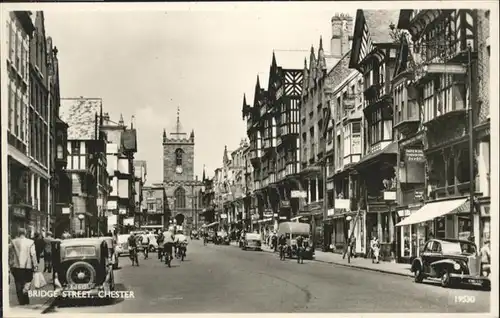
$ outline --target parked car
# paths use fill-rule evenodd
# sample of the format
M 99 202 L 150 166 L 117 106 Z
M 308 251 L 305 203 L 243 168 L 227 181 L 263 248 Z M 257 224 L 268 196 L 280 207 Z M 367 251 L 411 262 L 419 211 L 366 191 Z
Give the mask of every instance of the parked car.
M 129 252 L 128 239 L 130 235 L 128 234 L 121 234 L 117 236 L 117 243 L 116 248 L 118 257 L 123 256 L 128 256 L 129 254 Z
M 440 279 L 442 287 L 451 287 L 460 283 L 480 285 L 486 288 L 490 288 L 490 281 L 489 277 L 483 275 L 481 264 L 481 258 L 475 244 L 468 241 L 452 239 L 431 239 L 425 244 L 420 256 L 413 260 L 411 270 L 414 274 L 414 278 L 415 282 L 419 283 L 428 278 Z
M 258 250 L 262 250 L 261 245 L 262 247 L 262 242 L 261 235 L 257 233 L 246 233 L 244 239 L 242 246 L 243 251 L 244 250 L 251 249 Z
M 115 289 L 114 276 L 107 243 L 107 240 L 103 238 L 77 238 L 73 239 L 56 240 L 52 242 L 52 257 L 54 273 L 54 285 L 62 287 L 63 290 L 88 291 L 91 297 L 98 295 L 98 291 L 111 291 Z

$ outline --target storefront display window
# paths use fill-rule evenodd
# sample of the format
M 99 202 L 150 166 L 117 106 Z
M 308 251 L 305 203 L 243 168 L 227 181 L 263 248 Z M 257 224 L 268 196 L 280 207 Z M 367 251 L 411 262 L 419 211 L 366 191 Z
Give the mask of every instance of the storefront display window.
M 470 236 L 471 225 L 470 218 L 466 217 L 458 217 L 458 238 L 463 240 L 467 240 Z
M 445 228 L 446 220 L 445 218 L 438 218 L 436 221 L 436 226 L 435 237 L 438 238 L 445 238 L 446 236 L 446 231 L 445 233 L 446 226 Z
M 486 240 L 490 241 L 490 220 L 489 218 L 487 219 L 483 219 L 481 220 L 482 230 L 482 238 L 481 245 L 483 245 Z
M 411 255 L 411 243 L 412 238 L 411 231 L 411 225 L 407 225 L 409 226 L 404 226 L 402 227 L 403 235 L 403 254 L 402 256 L 406 257 L 410 257 Z

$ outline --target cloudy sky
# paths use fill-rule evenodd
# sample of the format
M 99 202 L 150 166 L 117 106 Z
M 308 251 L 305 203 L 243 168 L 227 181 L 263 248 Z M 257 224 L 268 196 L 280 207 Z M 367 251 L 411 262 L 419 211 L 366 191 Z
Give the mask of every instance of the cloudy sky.
M 330 18 L 338 11 L 355 15 L 355 8 L 344 4 L 323 2 L 309 4 L 305 3 L 227 4 L 206 6 L 198 5 L 183 6 L 179 4 L 161 11 L 124 11 L 118 7 L 111 11 L 67 10 L 45 10 L 46 34 L 52 37 L 59 50 L 62 97 L 102 97 L 105 110 L 117 121 L 121 113 L 127 123 L 135 115 L 135 124 L 138 130 L 138 151 L 136 158 L 148 161 L 148 182 L 162 182 L 162 131 L 172 132 L 176 119 L 177 106 L 181 109 L 181 121 L 185 130 L 195 129 L 195 173 L 201 177 L 202 168 L 205 163 L 208 175 L 221 165 L 224 146 L 234 150 L 246 135 L 246 123 L 242 120 L 241 109 L 243 94 L 247 93 L 247 100 L 252 102 L 256 75 L 267 78 L 273 50 L 304 50 L 304 58 L 312 45 L 317 49 L 321 34 L 328 51 L 331 34 Z

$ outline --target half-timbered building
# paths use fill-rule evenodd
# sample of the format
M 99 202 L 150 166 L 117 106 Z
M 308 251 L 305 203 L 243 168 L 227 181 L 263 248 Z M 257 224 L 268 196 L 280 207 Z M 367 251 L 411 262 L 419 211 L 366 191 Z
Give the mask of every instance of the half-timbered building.
M 99 189 L 108 188 L 109 183 L 107 170 L 106 145 L 107 138 L 105 132 L 100 129 L 102 122 L 102 100 L 98 98 L 65 98 L 61 99 L 60 114 L 61 119 L 68 124 L 68 134 L 67 141 L 68 161 L 66 170 L 71 177 L 71 189 L 72 201 L 71 208 L 63 211 L 63 217 L 67 217 L 70 222 L 70 228 L 64 230 L 69 230 L 72 234 L 89 236 L 97 233 L 99 216 L 98 197 Z
M 357 10 L 354 31 L 354 40 L 351 52 L 349 66 L 357 70 L 363 75 L 364 94 L 364 103 L 363 107 L 364 119 L 363 157 L 357 162 L 354 168 L 356 175 L 351 177 L 356 195 L 359 199 L 356 210 L 362 211 L 365 228 L 363 241 L 367 245 L 370 237 L 377 237 L 381 244 L 381 259 L 393 259 L 395 255 L 395 243 L 394 226 L 396 222 L 396 215 L 394 209 L 396 178 L 396 163 L 397 145 L 393 137 L 393 114 L 391 86 L 391 79 L 395 68 L 397 46 L 392 39 L 389 25 L 398 21 L 399 11 L 383 10 Z
M 431 233 L 436 237 L 454 237 L 467 239 L 472 233 L 476 234 L 476 244 L 480 244 L 480 206 L 478 198 L 482 196 L 482 191 L 489 197 L 488 182 L 483 182 L 483 190 L 477 180 L 482 177 L 477 170 L 481 170 L 484 180 L 489 172 L 489 158 L 488 149 L 489 124 L 484 109 L 490 106 L 478 92 L 481 86 L 488 79 L 481 78 L 488 66 L 484 63 L 486 59 L 478 59 L 479 50 L 478 27 L 485 18 L 485 12 L 479 10 L 463 9 L 461 10 L 402 10 L 399 19 L 398 28 L 407 30 L 411 38 L 413 51 L 421 56 L 421 62 L 414 65 L 414 78 L 411 82 L 411 90 L 415 93 L 422 108 L 422 123 L 426 129 L 423 147 L 426 163 L 425 197 L 426 203 L 421 209 L 411 214 L 402 224 L 414 224 L 429 221 L 423 229 L 417 231 L 417 236 L 424 238 Z M 471 226 L 470 214 L 472 205 L 467 201 L 472 191 L 475 197 L 473 206 L 474 219 Z M 440 212 L 430 216 L 425 214 L 431 210 Z M 477 152 L 480 147 L 483 151 L 482 156 L 478 159 Z M 473 131 L 473 147 L 468 141 Z M 482 168 L 478 169 L 478 161 L 483 161 Z M 470 129 L 471 125 L 476 126 L 475 130 Z M 472 125 L 468 121 L 472 115 Z M 475 139 L 480 138 L 481 142 Z

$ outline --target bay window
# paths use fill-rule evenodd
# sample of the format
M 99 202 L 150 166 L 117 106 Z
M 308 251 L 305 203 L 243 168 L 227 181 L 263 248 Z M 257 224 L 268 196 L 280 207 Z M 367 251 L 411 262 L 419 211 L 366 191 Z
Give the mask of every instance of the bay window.
M 441 74 L 440 76 L 425 84 L 423 88 L 424 114 L 424 122 L 427 122 L 447 113 L 456 110 L 464 109 L 466 97 L 466 87 L 464 81 L 464 75 Z
M 351 130 L 351 154 L 361 154 L 361 123 L 359 122 L 355 122 L 350 125 L 352 125 Z

